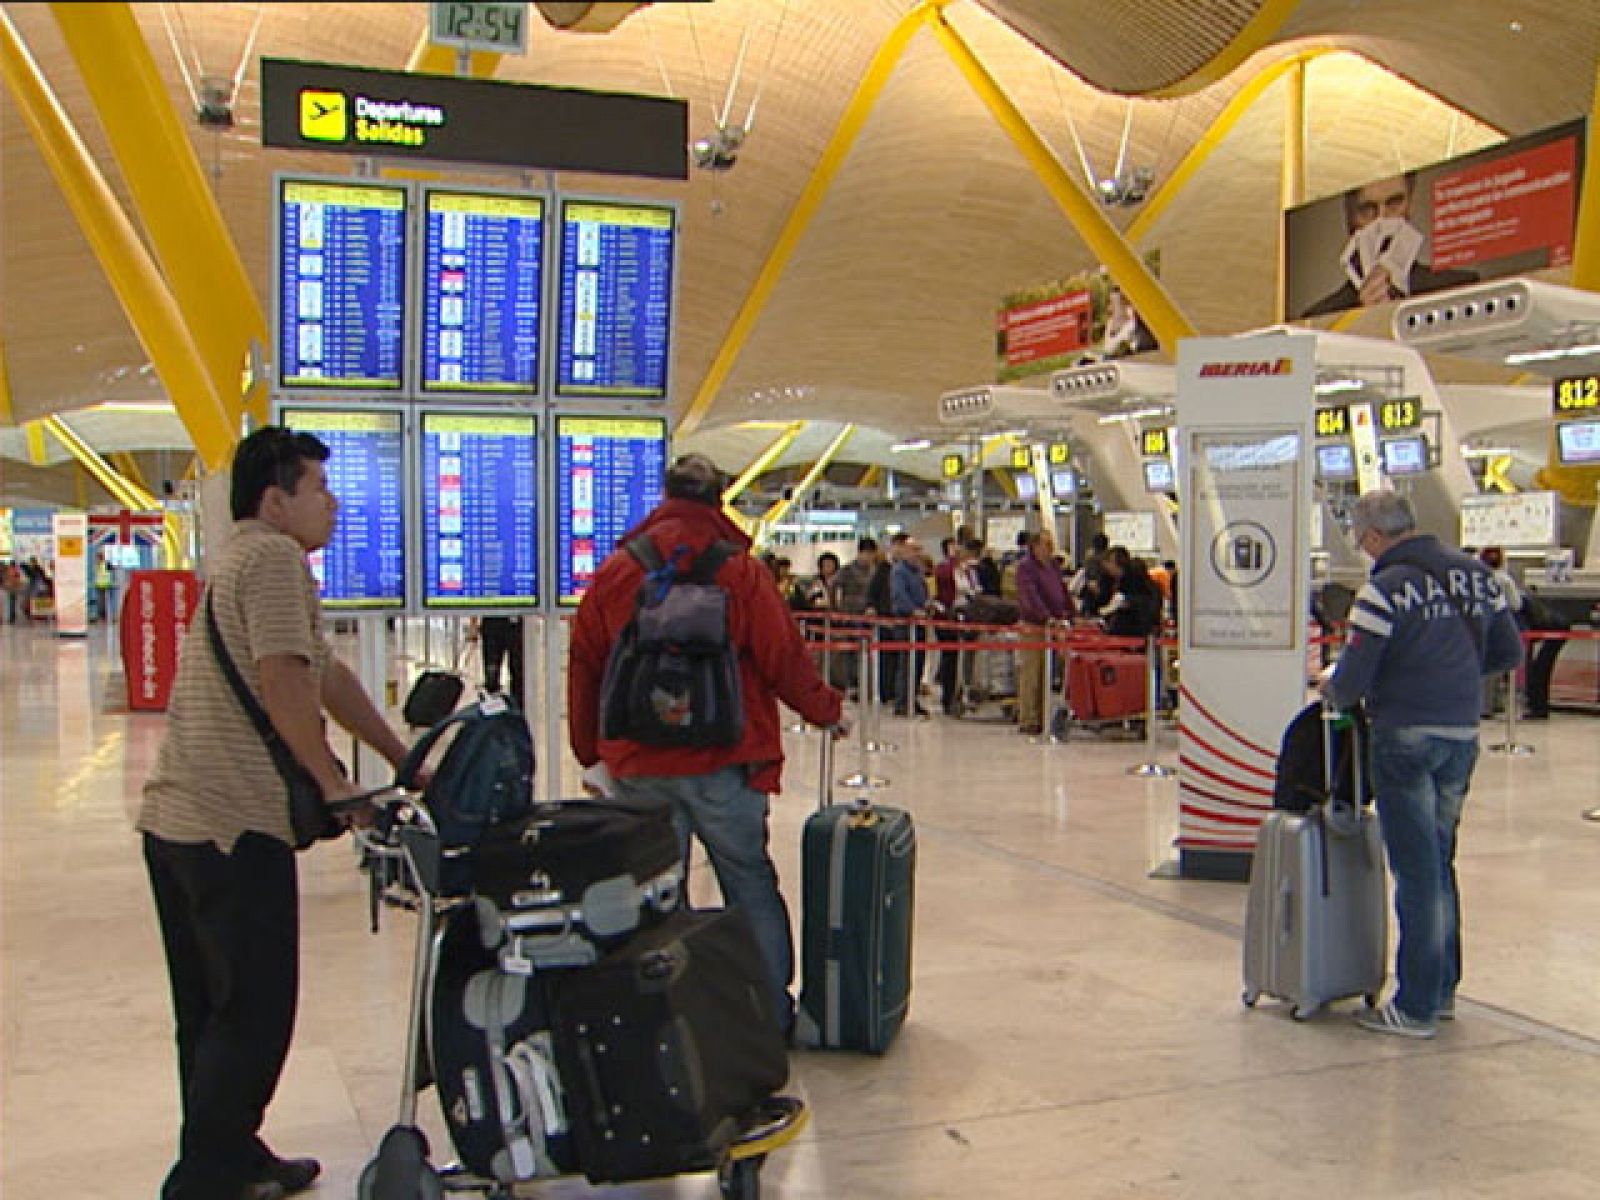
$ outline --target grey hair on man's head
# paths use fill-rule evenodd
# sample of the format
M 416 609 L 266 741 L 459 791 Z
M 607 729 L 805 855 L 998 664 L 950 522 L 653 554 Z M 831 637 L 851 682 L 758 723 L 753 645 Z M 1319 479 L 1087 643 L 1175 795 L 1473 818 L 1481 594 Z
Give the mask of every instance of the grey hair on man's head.
M 1352 530 L 1358 538 L 1364 530 L 1372 530 L 1388 538 L 1399 537 L 1414 531 L 1416 527 L 1416 515 L 1409 498 L 1395 491 L 1381 490 L 1363 494 L 1357 501 L 1353 509 Z

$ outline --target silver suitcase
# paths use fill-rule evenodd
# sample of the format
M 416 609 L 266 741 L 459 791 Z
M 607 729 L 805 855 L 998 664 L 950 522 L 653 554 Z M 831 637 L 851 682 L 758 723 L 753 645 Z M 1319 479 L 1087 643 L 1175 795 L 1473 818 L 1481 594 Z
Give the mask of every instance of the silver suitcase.
M 1375 1005 L 1387 974 L 1386 878 L 1378 822 L 1372 811 L 1324 806 L 1304 815 L 1274 810 L 1261 825 L 1252 866 L 1243 951 L 1244 1003 L 1252 1007 L 1263 994 L 1290 1001 L 1294 1018 L 1304 1020 L 1331 1001 L 1359 995 Z M 1351 730 L 1350 770 L 1359 773 L 1363 759 Z M 1331 750 L 1325 752 L 1327 779 L 1332 780 Z M 1363 795 L 1359 777 L 1350 795 Z M 1324 747 L 1331 747 L 1333 738 L 1324 736 Z

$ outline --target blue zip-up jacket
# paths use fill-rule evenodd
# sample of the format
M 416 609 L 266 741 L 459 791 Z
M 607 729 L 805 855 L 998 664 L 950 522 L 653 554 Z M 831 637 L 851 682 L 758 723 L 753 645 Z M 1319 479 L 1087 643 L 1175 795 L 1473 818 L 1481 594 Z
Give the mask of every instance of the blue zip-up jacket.
M 1342 709 L 1365 697 L 1374 727 L 1476 728 L 1479 719 L 1482 677 L 1512 670 L 1522 658 L 1519 632 L 1506 600 L 1491 572 L 1474 558 L 1442 546 L 1433 535 L 1415 535 L 1391 547 L 1375 562 L 1369 581 L 1360 589 L 1350 614 L 1351 636 L 1325 691 L 1326 698 Z M 1464 611 L 1483 633 L 1481 657 L 1457 611 Z M 1434 575 L 1449 583 L 1447 596 Z
M 894 616 L 907 616 L 918 610 L 925 610 L 929 601 L 929 592 L 920 567 L 908 559 L 900 559 L 893 565 L 890 578 L 891 608 Z

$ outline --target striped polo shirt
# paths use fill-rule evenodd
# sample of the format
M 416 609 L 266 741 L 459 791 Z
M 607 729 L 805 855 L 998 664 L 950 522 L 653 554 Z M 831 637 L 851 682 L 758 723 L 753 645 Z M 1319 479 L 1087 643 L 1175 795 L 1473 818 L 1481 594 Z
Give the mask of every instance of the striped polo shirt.
M 244 832 L 255 831 L 292 844 L 286 788 L 260 736 L 240 704 L 214 656 L 207 633 L 204 600 L 183 643 L 167 719 L 167 730 L 153 771 L 146 783 L 136 828 L 168 841 L 190 844 L 211 841 L 227 853 Z M 259 519 L 236 522 L 231 538 L 213 555 L 208 590 L 224 643 L 241 676 L 259 701 L 262 695 L 259 662 L 269 655 L 295 656 L 311 663 L 313 687 L 305 702 L 320 709 L 321 680 L 330 652 L 323 634 L 320 601 L 302 546 Z

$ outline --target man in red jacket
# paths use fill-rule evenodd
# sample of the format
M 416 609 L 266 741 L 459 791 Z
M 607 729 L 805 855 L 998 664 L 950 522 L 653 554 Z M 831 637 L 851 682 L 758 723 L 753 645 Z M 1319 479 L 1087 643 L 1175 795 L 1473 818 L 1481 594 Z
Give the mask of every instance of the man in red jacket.
M 765 567 L 749 555 L 750 540 L 721 511 L 725 477 L 705 455 L 687 454 L 667 471 L 665 500 L 618 543 L 619 548 L 600 567 L 572 622 L 568 678 L 569 738 L 575 756 L 586 769 L 603 762 L 620 796 L 671 804 L 686 856 L 691 832 L 705 845 L 726 903 L 746 912 L 770 973 L 776 1013 L 786 1031 L 792 1022 L 793 948 L 789 917 L 767 847 L 769 795 L 779 791 L 783 755 L 776 699 L 780 699 L 811 723 L 843 735 L 842 695 L 822 680 L 790 611 Z M 633 616 L 645 572 L 633 555 L 620 547 L 640 533 L 648 534 L 665 562 L 682 546 L 695 558 L 716 540 L 732 541 L 739 549 L 719 569 L 715 581 L 729 594 L 729 636 L 738 653 L 745 718 L 743 738 L 733 747 L 667 748 L 599 737 L 601 684 L 611 649 Z

